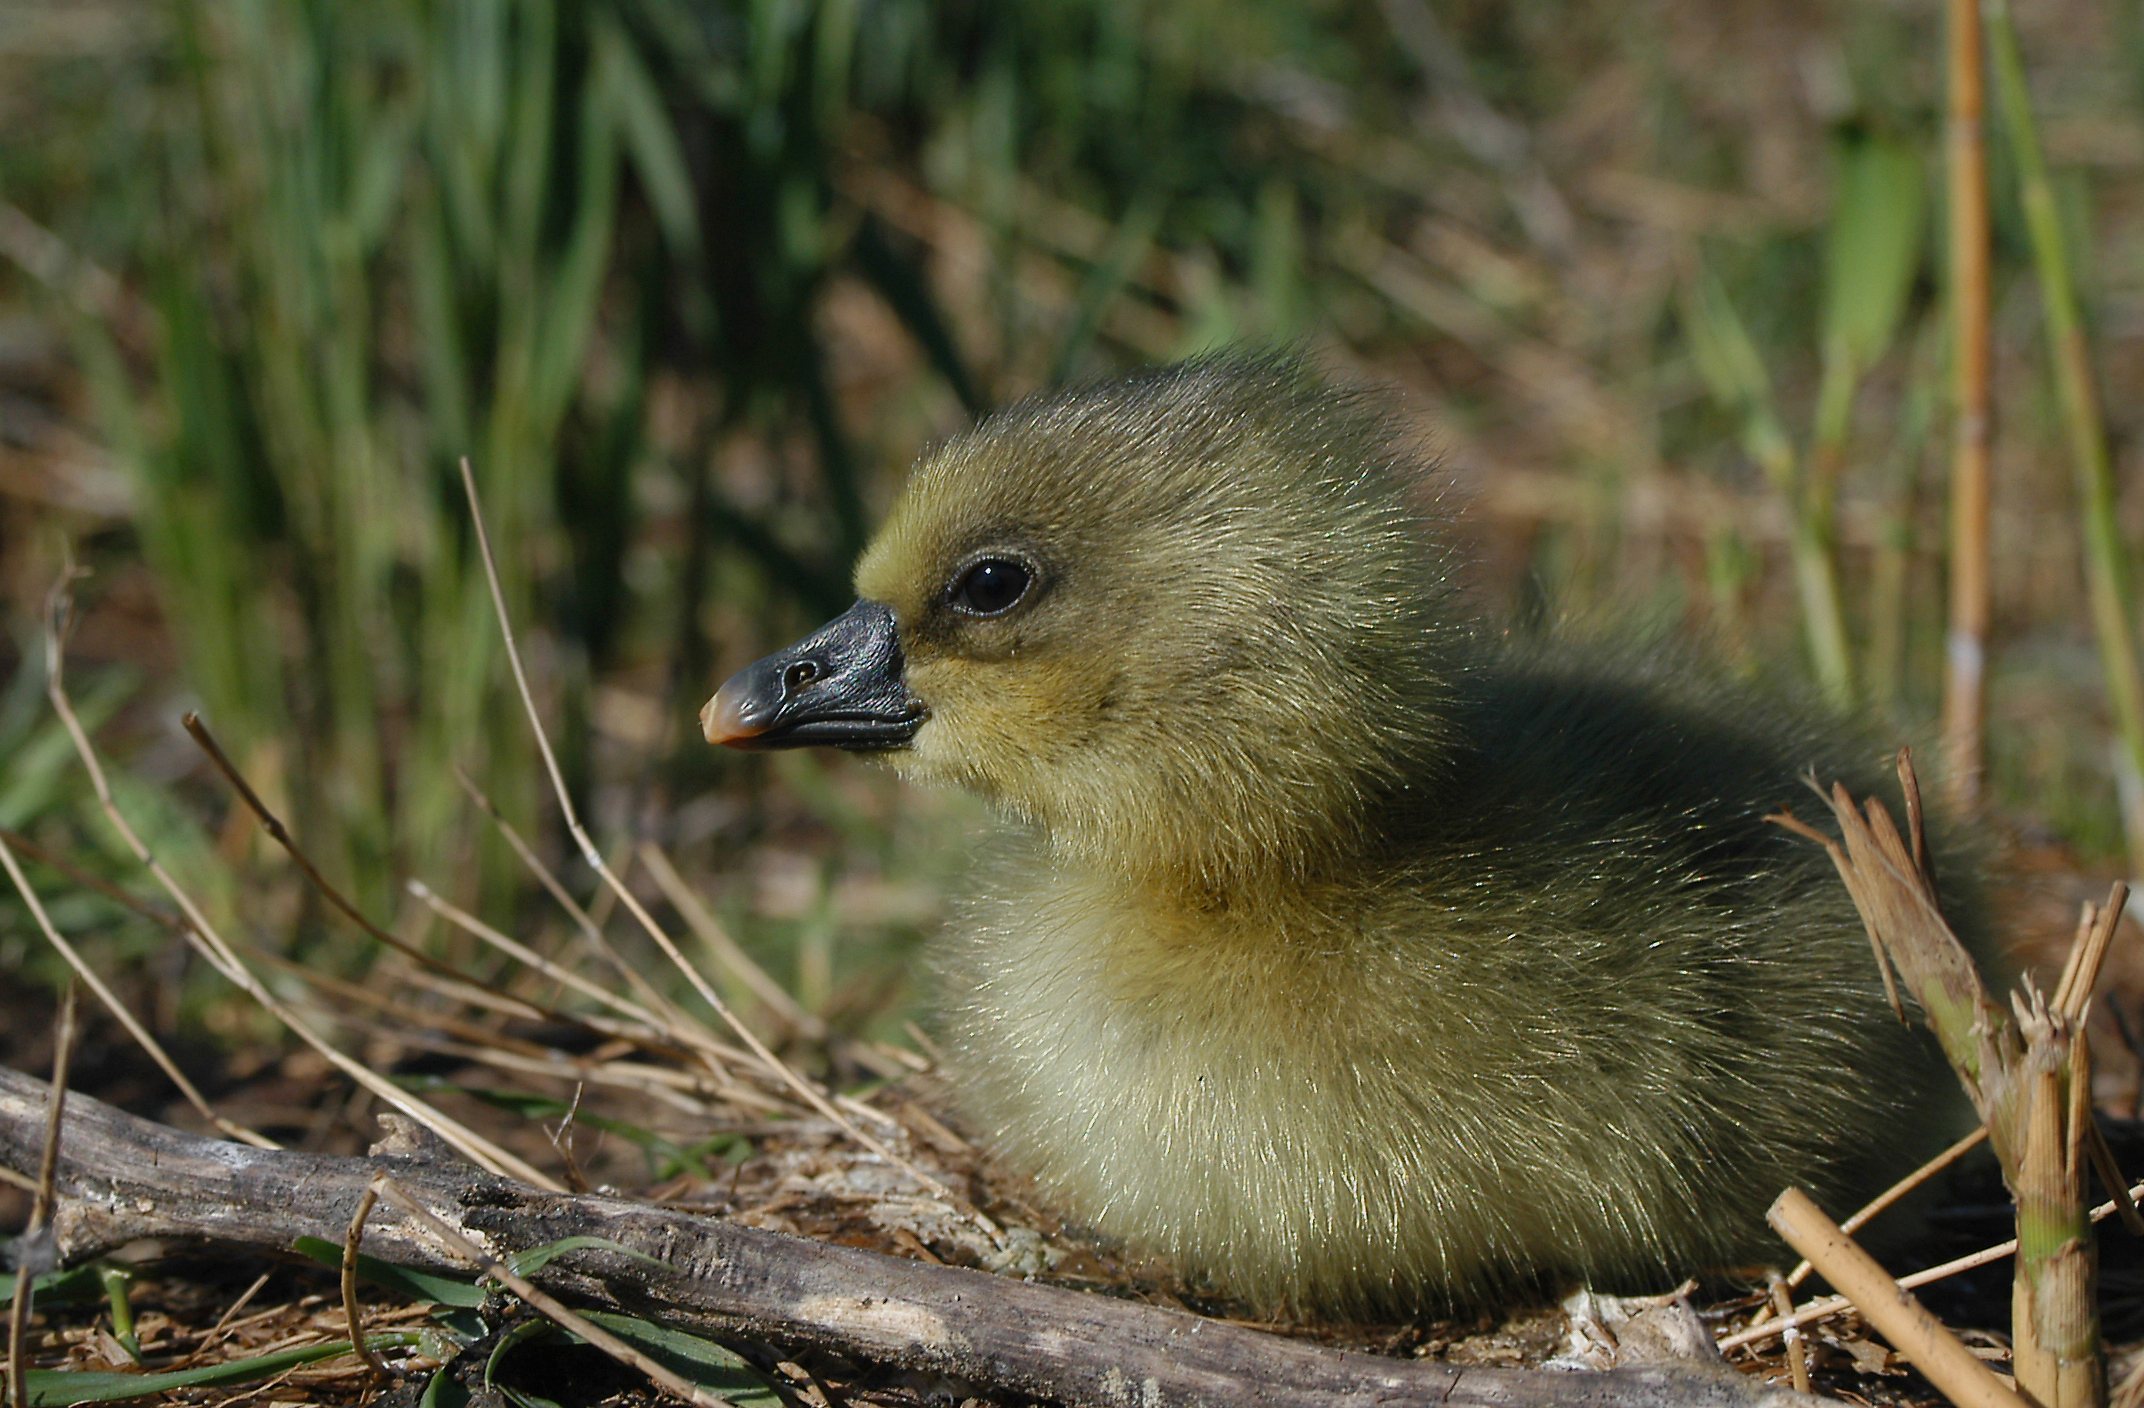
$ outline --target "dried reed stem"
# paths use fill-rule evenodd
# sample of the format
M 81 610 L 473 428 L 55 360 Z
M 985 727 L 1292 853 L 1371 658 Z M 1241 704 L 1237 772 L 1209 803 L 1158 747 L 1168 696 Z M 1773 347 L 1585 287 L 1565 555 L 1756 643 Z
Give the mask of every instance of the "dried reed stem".
M 1843 1231 L 1851 1235 L 1930 1178 L 1985 1141 L 1987 1136 L 1986 1125 L 1981 1125 L 1880 1194 L 1839 1225 Z M 1784 1279 L 1790 1289 L 1802 1285 L 1812 1270 L 1811 1264 L 1803 1260 Z
M 1933 1385 L 1960 1408 L 2025 1408 L 2025 1402 L 1863 1251 L 1799 1189 L 1790 1188 L 1781 1193 L 1766 1216 L 1774 1229 L 1850 1299 L 1869 1324 L 1905 1354 Z
M 1941 915 L 1927 863 L 1916 781 L 1908 754 L 1901 753 L 1899 767 L 1913 839 L 1909 848 L 1881 804 L 1872 799 L 1859 804 L 1838 784 L 1826 798 L 1843 835 L 1843 845 L 1787 817 L 1774 818 L 1825 845 L 1881 952 L 1911 991 L 1982 1117 L 2018 1209 L 2012 1336 L 2018 1389 L 2045 1408 L 2084 1408 L 2103 1399 L 2095 1287 L 2096 1258 L 2084 1201 L 2084 1177 L 2091 1150 L 2090 1058 L 2082 1022 L 2127 891 L 2117 884 L 2104 911 L 2080 928 L 2053 1002 L 2026 982 L 2006 1013 L 1993 1002 L 1971 959 Z M 1831 1274 L 1817 1254 L 1803 1250 L 1819 1270 Z
M 706 1034 L 708 1030 L 668 1000 L 609 944 L 593 917 L 575 900 L 551 870 L 520 835 L 494 803 L 459 764 L 454 770 L 458 781 L 476 804 L 489 816 L 504 839 L 575 924 L 586 949 L 600 957 L 631 987 L 643 1005 L 662 1014 L 667 1026 L 685 1026 Z
M 215 1128 L 230 1137 L 259 1148 L 270 1149 L 282 1147 L 274 1141 L 217 1113 L 164 1049 L 57 930 L 23 872 L 6 838 L 0 835 L 0 865 L 4 867 L 46 939 L 188 1101 Z
M 1949 796 L 1963 810 L 1977 804 L 1982 770 L 1985 639 L 1989 623 L 1990 237 L 1984 138 L 1983 44 L 1979 0 L 1949 0 L 1946 153 L 1955 425 L 1950 494 L 1950 596 L 1943 715 Z
M 1759 1320 L 1743 1330 L 1721 1338 L 1717 1346 L 1724 1352 L 1778 1336 L 1788 1329 L 1804 1326 L 1854 1308 L 1844 1296 L 1834 1296 L 1806 1303 L 1789 1316 Z M 1896 1279 L 1901 1290 L 1912 1290 L 2014 1256 L 2018 1243 L 2012 1239 Z M 2119 1200 L 2110 1200 L 2093 1207 L 2088 1218 L 2094 1224 L 2118 1213 Z M 2144 1182 L 2129 1188 L 2123 1196 L 2133 1203 L 2144 1199 Z
M 1804 1394 L 1812 1392 L 1806 1345 L 1798 1328 L 1790 1328 L 1783 1332 L 1791 1377 L 1796 1391 Z M 1785 1278 L 1775 1271 L 1768 1274 L 1770 1305 L 1774 1312 L 1783 1316 L 1791 1314 L 1793 1308 L 1790 1288 Z M 1805 1268 L 1809 1263 L 1805 1260 L 1802 1264 Z
M 681 917 L 714 956 L 727 967 L 790 1028 L 810 1040 L 824 1040 L 830 1035 L 824 1021 L 805 1009 L 763 970 L 730 936 L 684 880 L 663 851 L 652 842 L 642 842 L 638 851 L 643 865 Z

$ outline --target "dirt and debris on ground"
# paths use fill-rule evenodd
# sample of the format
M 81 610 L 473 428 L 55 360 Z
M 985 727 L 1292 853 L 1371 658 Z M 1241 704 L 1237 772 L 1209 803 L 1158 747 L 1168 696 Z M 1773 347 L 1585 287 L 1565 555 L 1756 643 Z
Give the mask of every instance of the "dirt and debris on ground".
M 1596 1367 L 1645 1350 L 1608 1300 L 1551 1293 L 1493 1311 L 1374 1325 L 1265 1318 L 1188 1285 L 1164 1264 L 1134 1256 L 1055 1218 L 1031 1188 L 996 1171 L 961 1127 L 943 1082 L 929 1069 L 878 1082 L 849 1112 L 895 1152 L 942 1179 L 1007 1232 L 1000 1242 L 825 1119 L 709 1102 L 690 1110 L 646 1092 L 548 1082 L 554 1104 L 532 1119 L 526 1099 L 547 1083 L 453 1061 L 411 1045 L 402 1074 L 455 1115 L 529 1158 L 554 1165 L 565 1148 L 588 1186 L 784 1233 L 1191 1311 L 1359 1352 L 1471 1365 Z M 347 1336 L 333 1275 L 323 1268 L 192 1248 L 141 1248 L 129 1268 L 140 1363 L 155 1367 L 202 1364 Z M 310 1051 L 230 1063 L 204 1047 L 183 1053 L 221 1110 L 296 1146 L 355 1155 L 376 1135 L 373 1105 Z M 1982 1156 L 1948 1174 L 1886 1263 L 1901 1273 L 2007 1240 L 2015 1217 L 1992 1161 Z M 913 1405 L 962 1401 L 972 1387 L 774 1345 L 732 1346 L 797 1402 Z M 1816 1391 L 1846 1402 L 1925 1406 L 1941 1400 L 1909 1366 L 1848 1314 L 1810 1328 L 1804 1337 Z M 2133 1178 L 2144 1169 L 2144 1125 L 2132 1120 L 2140 1064 L 2124 1040 L 2144 1008 L 2144 963 L 2116 964 L 2098 1001 L 2102 1115 L 2121 1166 Z M 101 1013 L 90 1013 L 75 1065 L 75 1087 L 135 1112 L 191 1129 L 200 1123 Z M 29 1350 L 39 1368 L 114 1369 L 134 1364 L 101 1297 L 39 1305 Z M 2144 1246 L 2111 1220 L 2100 1226 L 2101 1296 L 2112 1383 L 2144 1356 Z M 2011 1269 L 2006 1260 L 1925 1288 L 1924 1303 L 1990 1361 L 2006 1361 Z M 171 1401 L 204 1403 L 371 1402 L 385 1387 L 349 1357 L 287 1370 L 272 1382 L 186 1390 Z M 624 1404 L 659 1401 L 644 1381 L 587 1352 L 558 1345 L 516 1365 L 558 1402 Z M 1716 1337 L 1746 1326 L 1766 1301 L 1762 1267 L 1695 1284 L 1681 1303 L 1659 1298 L 1669 1345 L 1693 1323 Z M 20 989 L 0 993 L 0 1062 L 37 1073 L 49 1063 L 49 1003 Z M 1782 1386 L 1791 1382 L 1781 1341 L 1730 1352 L 1734 1369 Z M 427 1310 L 368 1291 L 367 1327 L 425 1329 Z M 2089 883 L 2041 879 L 2039 905 L 2051 917 Z M 25 1195 L 0 1183 L 0 1230 L 18 1230 L 28 1210 Z M 2022 959 L 2040 968 L 2061 951 L 2052 937 Z M 402 1362 L 418 1381 L 444 1360 L 417 1355 Z M 2050 919 L 2027 930 L 2067 935 Z M 415 1400 L 408 1386 L 379 1401 Z M 467 1353 L 449 1372 L 470 1374 Z

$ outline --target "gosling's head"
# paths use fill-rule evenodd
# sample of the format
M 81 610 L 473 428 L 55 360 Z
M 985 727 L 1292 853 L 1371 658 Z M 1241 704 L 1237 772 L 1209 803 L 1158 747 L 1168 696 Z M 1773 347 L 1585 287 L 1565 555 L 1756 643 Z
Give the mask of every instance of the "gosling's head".
M 923 462 L 856 570 L 857 606 L 813 636 L 736 674 L 702 711 L 709 741 L 753 748 L 822 744 L 876 752 L 909 778 L 967 786 L 1040 829 L 1066 859 L 1211 886 L 1314 865 L 1358 831 L 1367 801 L 1418 772 L 1438 740 L 1443 562 L 1420 520 L 1426 489 L 1381 412 L 1360 397 L 1319 388 L 1292 359 L 1207 359 L 1103 385 L 1036 396 L 991 417 Z

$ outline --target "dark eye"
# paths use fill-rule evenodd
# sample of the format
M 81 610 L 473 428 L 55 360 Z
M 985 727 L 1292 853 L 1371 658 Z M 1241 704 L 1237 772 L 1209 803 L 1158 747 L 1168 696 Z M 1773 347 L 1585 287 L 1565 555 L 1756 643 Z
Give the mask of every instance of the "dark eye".
M 973 564 L 955 583 L 949 593 L 948 600 L 956 609 L 978 616 L 996 616 L 1010 609 L 1023 597 L 1031 583 L 1032 573 L 1025 564 L 1011 559 L 987 558 Z

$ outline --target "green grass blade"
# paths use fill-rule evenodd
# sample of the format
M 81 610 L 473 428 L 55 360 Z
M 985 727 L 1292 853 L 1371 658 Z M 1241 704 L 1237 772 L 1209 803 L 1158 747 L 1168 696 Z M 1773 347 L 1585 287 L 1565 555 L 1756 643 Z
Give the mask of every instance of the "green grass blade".
M 76 1404 L 121 1402 L 188 1389 L 252 1382 L 295 1368 L 355 1352 L 350 1341 L 339 1340 L 183 1370 L 144 1373 L 74 1370 L 30 1370 L 27 1376 L 30 1408 L 63 1408 Z M 376 1350 L 398 1349 L 419 1343 L 420 1332 L 407 1331 L 368 1336 L 366 1342 Z
M 360 1253 L 357 1259 L 357 1274 L 364 1279 L 413 1300 L 466 1309 L 481 1306 L 487 1293 L 470 1281 L 403 1267 Z M 292 1244 L 297 1252 L 331 1269 L 340 1269 L 343 1248 L 339 1243 L 303 1235 Z
M 2125 546 L 2117 516 L 2110 456 L 2070 261 L 2072 245 L 2063 228 L 2062 213 L 2041 146 L 2007 0 L 1989 0 L 1985 7 L 1989 48 L 2003 122 L 2018 171 L 2021 197 L 2041 291 L 2047 340 L 2077 482 L 2085 548 L 2088 596 L 2116 727 L 2133 773 L 2144 777 L 2144 673 L 2137 650 Z M 2144 835 L 2128 836 L 2132 868 L 2144 873 Z
M 1910 145 L 1879 137 L 1863 136 L 1843 141 L 1838 158 L 1838 187 L 1827 232 L 1825 281 L 1821 319 L 1821 347 L 1838 347 L 1863 371 L 1881 357 L 1891 343 L 1921 259 L 1926 221 L 1926 174 L 1922 155 Z

